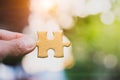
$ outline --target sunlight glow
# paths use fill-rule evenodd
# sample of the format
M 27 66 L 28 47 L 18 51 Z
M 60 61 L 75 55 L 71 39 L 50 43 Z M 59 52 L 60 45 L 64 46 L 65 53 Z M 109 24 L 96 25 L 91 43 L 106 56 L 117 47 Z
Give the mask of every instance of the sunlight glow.
M 36 13 L 40 12 L 39 13 L 41 12 L 48 11 L 54 8 L 55 4 L 55 1 L 53 0 L 31 0 L 30 6 L 30 10 L 33 12 L 38 12 Z
M 77 17 L 86 17 L 89 15 L 95 15 L 101 13 L 103 14 L 104 13 L 107 11 L 109 12 L 111 8 L 111 4 L 110 0 L 30 0 L 30 7 L 31 13 L 29 17 L 29 26 L 30 30 L 29 32 L 27 28 L 25 32 L 27 32 L 27 31 L 35 36 L 36 36 L 35 32 L 40 31 L 45 31 L 49 32 L 58 31 L 64 29 L 71 29 L 74 24 L 74 18 Z M 57 59 L 52 57 L 46 58 L 48 59 L 41 59 L 37 58 L 37 49 L 30 54 L 27 55 L 23 60 L 23 66 L 25 70 L 26 71 L 31 73 L 38 72 L 42 70 L 57 71 L 65 69 L 67 65 L 65 64 L 71 64 L 73 60 L 73 56 L 71 54 L 71 48 L 65 48 L 65 57 L 61 59 Z M 114 16 L 111 17 L 111 12 L 110 14 L 106 16 L 105 14 L 103 15 L 102 16 L 102 22 L 106 24 L 109 24 L 113 22 L 114 18 Z M 50 57 L 55 53 L 54 52 L 50 50 L 48 53 Z M 108 61 L 108 59 L 104 62 Z M 33 66 L 34 64 L 34 68 Z
M 53 8 L 54 6 L 55 5 L 53 0 L 43 0 L 42 2 L 42 6 L 45 10 L 49 10 Z

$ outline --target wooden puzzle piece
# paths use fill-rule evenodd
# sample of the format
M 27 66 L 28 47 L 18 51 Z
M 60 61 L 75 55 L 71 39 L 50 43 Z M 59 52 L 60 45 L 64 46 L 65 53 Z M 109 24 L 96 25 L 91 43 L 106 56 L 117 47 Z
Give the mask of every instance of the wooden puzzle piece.
M 58 32 L 53 32 L 54 38 L 55 39 L 49 40 L 47 37 L 47 32 L 38 32 L 38 39 L 37 43 L 38 51 L 38 57 L 40 58 L 44 58 L 48 57 L 47 51 L 50 49 L 53 49 L 55 53 L 54 52 L 54 57 L 58 57 L 56 58 L 63 57 L 64 56 L 63 52 L 63 48 L 64 46 L 69 47 L 70 46 L 70 42 L 67 42 L 63 43 L 62 37 L 63 39 L 63 35 L 62 31 Z

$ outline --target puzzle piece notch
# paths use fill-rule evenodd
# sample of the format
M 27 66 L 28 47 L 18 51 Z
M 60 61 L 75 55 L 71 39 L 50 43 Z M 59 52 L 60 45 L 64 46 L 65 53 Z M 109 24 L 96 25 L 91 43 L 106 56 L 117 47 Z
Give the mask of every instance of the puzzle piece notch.
M 60 32 L 53 32 L 54 38 L 55 39 L 49 40 L 47 37 L 47 32 L 38 32 L 38 39 L 37 43 L 38 51 L 38 57 L 40 58 L 44 58 L 48 57 L 47 51 L 50 49 L 53 49 L 54 51 L 54 57 L 61 58 L 59 57 L 64 57 L 63 50 L 63 48 L 64 46 L 69 47 L 70 46 L 70 42 L 64 42 L 63 44 L 62 36 L 63 38 L 63 34 L 61 30 Z

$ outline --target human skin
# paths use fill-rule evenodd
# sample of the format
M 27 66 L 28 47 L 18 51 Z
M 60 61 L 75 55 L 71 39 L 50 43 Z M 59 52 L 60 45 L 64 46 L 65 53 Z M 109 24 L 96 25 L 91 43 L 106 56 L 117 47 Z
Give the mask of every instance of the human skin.
M 32 51 L 33 50 L 34 50 L 36 44 L 35 43 L 35 42 L 31 37 L 21 33 L 13 32 L 5 30 L 0 29 L 0 58 L 3 58 L 7 56 L 17 56 L 24 55 Z

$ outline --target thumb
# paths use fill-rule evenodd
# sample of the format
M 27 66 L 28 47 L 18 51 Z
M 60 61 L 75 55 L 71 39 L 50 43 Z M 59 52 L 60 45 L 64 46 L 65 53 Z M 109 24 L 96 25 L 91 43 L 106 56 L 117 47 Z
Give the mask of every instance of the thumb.
M 0 43 L 1 44 L 0 47 L 0 56 L 4 56 L 4 57 L 9 55 L 12 56 L 17 56 L 26 54 L 30 52 L 35 48 L 36 44 L 35 45 L 35 40 L 27 36 L 23 36 L 23 37 L 16 39 L 8 41 L 5 41 L 1 40 Z

